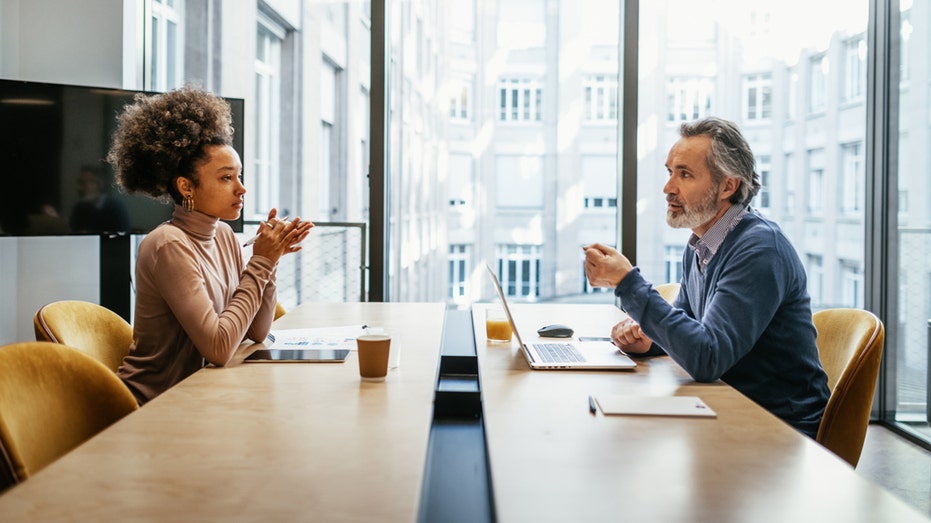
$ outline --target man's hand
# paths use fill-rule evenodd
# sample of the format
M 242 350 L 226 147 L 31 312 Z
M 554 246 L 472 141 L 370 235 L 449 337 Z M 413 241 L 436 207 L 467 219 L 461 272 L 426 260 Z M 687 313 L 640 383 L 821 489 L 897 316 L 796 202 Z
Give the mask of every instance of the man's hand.
M 614 288 L 627 274 L 633 267 L 629 260 L 614 249 L 598 243 L 583 247 L 585 254 L 585 271 L 591 285 L 595 287 L 607 287 Z
M 629 318 L 626 318 L 612 328 L 611 338 L 615 345 L 624 352 L 632 354 L 641 354 L 646 352 L 650 349 L 652 342 L 642 331 L 638 323 Z

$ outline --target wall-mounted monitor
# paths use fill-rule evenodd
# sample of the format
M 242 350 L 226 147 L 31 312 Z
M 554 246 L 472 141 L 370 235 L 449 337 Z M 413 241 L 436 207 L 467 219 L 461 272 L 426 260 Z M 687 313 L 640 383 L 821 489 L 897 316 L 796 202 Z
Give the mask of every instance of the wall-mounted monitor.
M 116 125 L 116 118 L 124 106 L 131 103 L 137 91 L 7 80 L 0 80 L 0 178 L 5 182 L 0 193 L 0 236 L 29 236 L 146 233 L 170 218 L 174 206 L 140 194 L 126 194 L 115 184 L 113 170 L 105 160 Z M 231 106 L 234 131 L 234 148 L 243 156 L 244 100 L 226 97 Z M 99 187 L 105 193 L 103 198 L 93 199 L 89 194 Z M 242 231 L 242 214 L 239 220 L 229 223 L 238 232 Z

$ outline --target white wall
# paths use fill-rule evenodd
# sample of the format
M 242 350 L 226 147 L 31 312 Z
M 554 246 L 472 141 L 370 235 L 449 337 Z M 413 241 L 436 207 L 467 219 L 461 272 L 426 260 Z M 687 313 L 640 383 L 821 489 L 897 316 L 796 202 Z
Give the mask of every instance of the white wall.
M 0 0 L 0 78 L 107 87 L 123 87 L 123 0 Z M 52 237 L 18 238 L 0 237 L 0 344 L 35 339 L 31 320 L 38 307 L 45 303 L 61 299 L 78 299 L 99 302 L 99 241 L 97 237 Z

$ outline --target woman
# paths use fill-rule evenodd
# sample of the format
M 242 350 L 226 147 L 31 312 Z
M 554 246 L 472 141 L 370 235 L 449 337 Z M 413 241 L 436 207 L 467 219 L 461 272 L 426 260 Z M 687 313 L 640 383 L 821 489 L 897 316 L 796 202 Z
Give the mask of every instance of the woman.
M 229 225 L 220 220 L 237 220 L 242 209 L 245 190 L 240 179 L 242 163 L 231 143 L 233 134 L 229 105 L 220 97 L 199 89 L 188 87 L 153 96 L 138 95 L 119 117 L 108 159 L 122 188 L 131 193 L 140 192 L 161 200 L 171 199 L 175 202 L 172 218 L 149 233 L 139 246 L 136 268 L 136 301 L 133 348 L 117 372 L 142 405 L 209 363 L 220 366 L 227 364 L 245 337 L 261 342 L 269 332 L 277 303 L 275 278 L 277 263 L 282 255 L 298 251 L 313 224 L 296 218 L 290 221 L 278 220 L 274 208 L 260 227 L 249 261 L 244 263 L 242 249 Z

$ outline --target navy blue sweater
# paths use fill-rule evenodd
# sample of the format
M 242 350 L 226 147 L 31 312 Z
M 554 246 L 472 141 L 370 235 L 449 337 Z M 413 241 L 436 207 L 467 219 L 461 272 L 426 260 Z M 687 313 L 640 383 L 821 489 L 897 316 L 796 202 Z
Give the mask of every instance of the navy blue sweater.
M 693 251 L 687 248 L 683 258 L 683 278 L 680 293 L 673 306 L 669 305 L 635 269 L 620 282 L 615 291 L 628 313 L 654 342 L 649 354 L 660 354 L 664 351 L 697 381 L 708 382 L 720 379 L 805 434 L 815 437 L 829 394 L 826 375 L 820 364 L 805 271 L 792 245 L 776 224 L 751 211 L 727 235 L 703 273 L 699 272 Z

